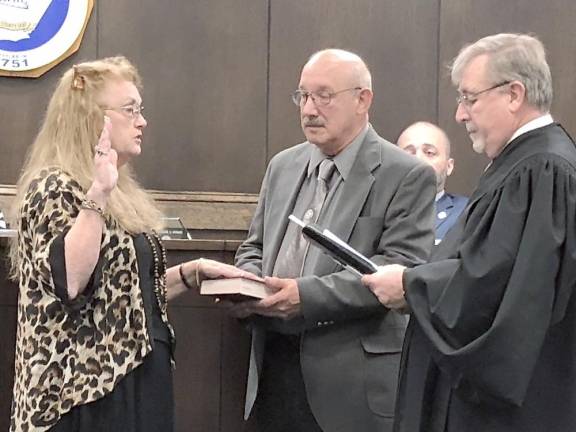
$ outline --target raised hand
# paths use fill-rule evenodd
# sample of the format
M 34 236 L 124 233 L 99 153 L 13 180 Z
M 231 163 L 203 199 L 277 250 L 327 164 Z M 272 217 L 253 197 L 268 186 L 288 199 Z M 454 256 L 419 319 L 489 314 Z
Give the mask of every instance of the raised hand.
M 107 195 L 113 190 L 116 185 L 118 178 L 117 158 L 118 158 L 116 151 L 111 147 L 110 134 L 110 130 L 112 126 L 109 118 L 105 115 L 104 120 L 104 126 L 95 149 L 94 162 L 94 178 L 93 187 Z

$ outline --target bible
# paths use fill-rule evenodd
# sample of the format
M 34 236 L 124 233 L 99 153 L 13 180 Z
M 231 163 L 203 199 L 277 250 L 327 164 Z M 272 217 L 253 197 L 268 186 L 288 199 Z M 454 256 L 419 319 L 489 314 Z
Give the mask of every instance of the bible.
M 257 300 L 262 299 L 274 293 L 275 291 L 267 287 L 263 281 L 258 281 L 242 278 L 225 278 L 221 279 L 209 279 L 202 281 L 200 289 L 200 294 L 210 296 L 217 297 L 221 299 L 236 302 L 250 300 Z

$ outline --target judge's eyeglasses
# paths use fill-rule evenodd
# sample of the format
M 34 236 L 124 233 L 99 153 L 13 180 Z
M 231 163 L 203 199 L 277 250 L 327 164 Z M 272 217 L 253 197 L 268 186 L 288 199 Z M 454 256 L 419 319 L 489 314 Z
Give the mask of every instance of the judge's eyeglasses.
M 480 95 L 484 94 L 490 91 L 501 87 L 505 85 L 510 84 L 511 81 L 504 81 L 499 83 L 485 89 L 476 92 L 468 93 L 463 93 L 458 96 L 456 100 L 458 106 L 461 104 L 467 109 L 471 108 L 478 100 Z

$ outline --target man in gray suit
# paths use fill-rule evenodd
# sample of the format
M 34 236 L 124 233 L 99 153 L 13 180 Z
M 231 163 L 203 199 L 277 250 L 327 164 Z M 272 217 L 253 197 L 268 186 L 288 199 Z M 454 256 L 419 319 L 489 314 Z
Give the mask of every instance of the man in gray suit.
M 299 87 L 292 97 L 300 109 L 302 129 L 308 141 L 278 153 L 270 162 L 263 183 L 257 208 L 246 240 L 237 251 L 236 266 L 266 277 L 266 283 L 277 292 L 260 302 L 247 302 L 234 306 L 232 311 L 236 316 L 248 318 L 253 332 L 251 360 L 245 412 L 258 431 L 387 432 L 392 428 L 399 359 L 406 325 L 406 317 L 381 306 L 376 297 L 363 287 L 358 277 L 344 269 L 314 247 L 294 253 L 294 245 L 301 241 L 300 229 L 287 220 L 291 213 L 327 228 L 378 264 L 398 263 L 409 266 L 425 262 L 433 243 L 435 176 L 433 169 L 379 137 L 368 123 L 368 113 L 373 98 L 370 72 L 363 61 L 354 53 L 332 49 L 315 53 L 303 67 Z M 317 201 L 321 170 L 327 158 L 334 167 L 326 180 L 328 191 L 319 208 Z

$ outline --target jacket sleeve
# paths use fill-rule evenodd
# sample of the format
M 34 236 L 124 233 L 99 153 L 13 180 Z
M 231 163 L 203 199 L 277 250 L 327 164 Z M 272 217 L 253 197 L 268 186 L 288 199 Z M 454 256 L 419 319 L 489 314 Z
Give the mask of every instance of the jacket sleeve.
M 262 277 L 262 269 L 264 234 L 264 223 L 266 203 L 266 195 L 270 173 L 270 168 L 268 168 L 262 183 L 261 189 L 257 206 L 254 214 L 252 220 L 246 240 L 239 247 L 235 256 L 235 264 L 237 267 Z

